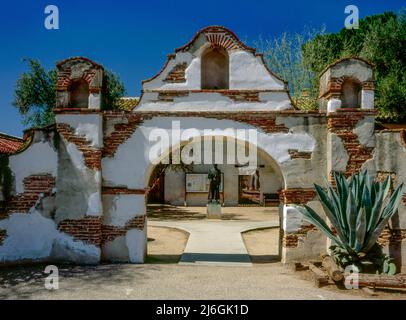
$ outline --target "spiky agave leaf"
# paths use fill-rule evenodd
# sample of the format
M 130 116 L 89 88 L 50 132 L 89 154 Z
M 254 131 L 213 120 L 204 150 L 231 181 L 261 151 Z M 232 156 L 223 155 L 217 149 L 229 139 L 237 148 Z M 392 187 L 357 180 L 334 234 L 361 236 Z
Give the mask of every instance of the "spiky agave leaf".
M 299 210 L 308 221 L 313 224 L 317 227 L 328 237 L 333 241 L 339 246 L 346 249 L 348 252 L 352 252 L 352 249 L 333 234 L 331 230 L 327 225 L 323 218 L 320 217 L 313 209 L 306 205 L 302 206 L 295 206 L 296 209 Z
M 396 188 L 389 200 L 382 213 L 382 217 L 378 221 L 374 228 L 369 231 L 367 239 L 363 249 L 361 250 L 364 252 L 368 252 L 373 246 L 377 241 L 380 235 L 387 224 L 389 220 L 396 212 L 400 204 L 402 198 L 403 192 L 403 184 L 402 184 Z
M 332 225 L 337 231 L 336 237 L 322 218 L 312 209 L 307 206 L 303 207 L 297 207 L 300 212 L 312 223 L 322 231 L 340 247 L 353 256 L 361 255 L 366 253 L 375 245 L 377 240 L 383 229 L 396 211 L 401 201 L 403 185 L 398 187 L 386 203 L 390 189 L 390 177 L 387 177 L 383 183 L 378 182 L 370 178 L 366 170 L 361 173 L 353 175 L 349 182 L 343 173 L 334 173 L 334 179 L 336 183 L 336 190 L 332 187 L 330 183 L 325 179 L 327 191 L 315 184 L 315 188 L 327 217 L 330 221 Z
M 335 209 L 334 205 L 328 196 L 328 194 L 319 186 L 315 184 L 315 190 L 319 197 L 324 210 L 328 218 L 336 230 L 339 238 L 344 242 L 348 241 L 347 240 L 343 227 L 341 223 L 341 219 L 338 211 L 336 210 Z

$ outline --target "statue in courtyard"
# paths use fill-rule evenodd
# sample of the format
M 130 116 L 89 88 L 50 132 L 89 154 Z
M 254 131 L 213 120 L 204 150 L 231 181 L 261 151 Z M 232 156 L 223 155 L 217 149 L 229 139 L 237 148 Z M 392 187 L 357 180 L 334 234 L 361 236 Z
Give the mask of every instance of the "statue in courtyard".
M 209 184 L 209 190 L 208 201 L 209 203 L 214 202 L 220 203 L 220 194 L 221 176 L 221 172 L 218 168 L 217 164 L 214 164 L 213 168 L 209 170 L 208 177 L 210 183 Z

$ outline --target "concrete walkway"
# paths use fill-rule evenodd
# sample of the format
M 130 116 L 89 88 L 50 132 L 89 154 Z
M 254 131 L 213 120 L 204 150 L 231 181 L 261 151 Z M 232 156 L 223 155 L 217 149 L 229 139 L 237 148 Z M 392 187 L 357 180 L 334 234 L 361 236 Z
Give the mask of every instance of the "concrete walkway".
M 264 228 L 278 227 L 278 222 L 274 221 L 235 221 L 213 220 L 200 220 L 198 221 L 148 221 L 149 226 L 175 228 L 183 230 L 190 234 L 185 250 L 180 259 L 180 264 L 200 264 L 222 266 L 253 266 L 243 240 L 241 233 L 250 230 Z

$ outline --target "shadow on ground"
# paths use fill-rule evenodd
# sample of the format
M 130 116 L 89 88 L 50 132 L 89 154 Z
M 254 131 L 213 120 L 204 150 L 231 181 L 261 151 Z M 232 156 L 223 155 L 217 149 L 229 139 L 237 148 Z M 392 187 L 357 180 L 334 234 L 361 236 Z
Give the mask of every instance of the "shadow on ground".
M 148 205 L 147 210 L 147 215 L 149 219 L 156 220 L 202 220 L 206 218 L 206 214 L 196 211 L 192 210 L 189 208 L 169 206 L 170 205 Z
M 194 220 L 203 220 L 207 218 L 206 213 L 206 207 L 187 207 L 167 205 L 157 204 L 149 204 L 147 208 L 147 213 L 148 219 L 155 220 L 167 220 L 171 221 Z M 222 220 L 257 220 L 259 219 L 252 219 L 250 212 L 261 212 L 261 217 L 259 220 L 268 219 L 278 214 L 277 212 L 278 208 L 257 206 L 255 207 L 222 207 Z
M 73 299 L 75 299 L 75 291 L 86 286 L 86 290 L 96 290 L 101 288 L 106 285 L 106 279 L 116 286 L 120 286 L 124 287 L 135 279 L 142 282 L 147 281 L 149 277 L 142 268 L 127 268 L 128 264 L 103 264 L 94 266 L 88 265 L 84 266 L 64 265 L 57 265 L 59 274 L 59 286 L 66 290 L 71 290 Z M 44 272 L 46 265 L 44 264 L 35 265 L 2 267 L 0 269 L 0 300 L 13 299 L 32 299 L 39 293 L 46 292 L 45 285 L 45 280 L 49 275 Z M 149 265 L 150 270 L 159 270 L 159 266 Z

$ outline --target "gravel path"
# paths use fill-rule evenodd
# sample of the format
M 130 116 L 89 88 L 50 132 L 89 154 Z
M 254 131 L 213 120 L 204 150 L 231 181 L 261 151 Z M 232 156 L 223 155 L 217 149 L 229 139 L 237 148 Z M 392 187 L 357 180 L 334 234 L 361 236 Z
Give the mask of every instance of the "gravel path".
M 345 292 L 340 292 L 314 287 L 312 282 L 301 279 L 299 275 L 285 268 L 278 263 L 262 265 L 256 265 L 252 267 L 227 267 L 171 264 L 139 265 L 123 264 L 80 267 L 70 267 L 64 266 L 59 269 L 59 290 L 49 291 L 44 288 L 44 267 L 23 267 L 0 270 L 0 299 L 356 299 L 361 297 Z

